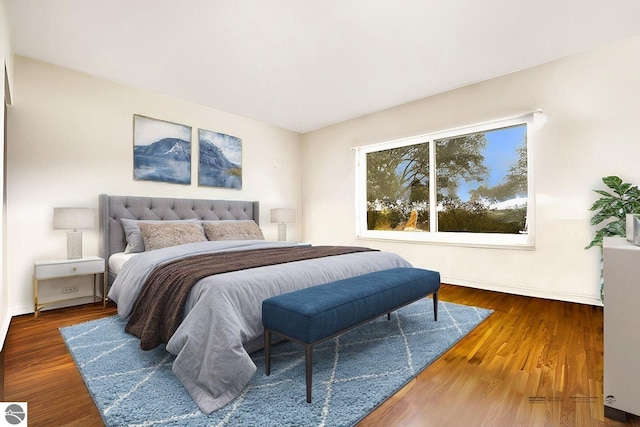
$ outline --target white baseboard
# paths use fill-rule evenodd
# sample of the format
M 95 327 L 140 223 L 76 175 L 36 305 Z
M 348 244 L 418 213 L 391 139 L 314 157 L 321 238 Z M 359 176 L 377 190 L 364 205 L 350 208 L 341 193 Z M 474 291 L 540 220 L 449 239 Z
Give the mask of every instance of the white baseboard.
M 2 351 L 8 332 L 12 317 L 12 316 L 7 309 L 7 311 L 4 316 L 0 321 L 0 351 Z
M 602 302 L 598 296 L 584 294 L 563 292 L 558 292 L 550 290 L 520 286 L 491 282 L 483 282 L 452 276 L 443 276 L 441 279 L 442 283 L 465 286 L 473 288 L 525 296 L 571 302 L 599 306 L 603 306 Z
M 443 276 L 441 280 L 445 283 L 492 291 L 525 296 L 556 300 L 579 303 L 598 306 L 603 306 L 599 297 L 591 295 L 552 291 L 498 283 L 485 282 L 481 282 L 463 278 L 451 276 Z M 26 305 L 19 307 L 14 307 L 7 311 L 4 318 L 0 320 L 0 350 L 2 349 L 8 332 L 12 316 L 33 313 L 33 305 Z M 93 297 L 89 296 L 84 300 L 76 300 L 66 304 L 62 303 L 50 308 L 60 308 L 68 306 L 84 304 L 93 302 Z
M 47 306 L 41 310 L 41 313 L 48 311 L 48 310 L 61 308 L 80 305 L 87 304 L 95 302 L 92 295 L 80 298 L 67 301 L 61 301 L 55 304 L 52 304 Z M 26 314 L 30 314 L 34 313 L 34 308 L 33 304 L 18 306 L 11 307 L 9 311 L 15 316 Z

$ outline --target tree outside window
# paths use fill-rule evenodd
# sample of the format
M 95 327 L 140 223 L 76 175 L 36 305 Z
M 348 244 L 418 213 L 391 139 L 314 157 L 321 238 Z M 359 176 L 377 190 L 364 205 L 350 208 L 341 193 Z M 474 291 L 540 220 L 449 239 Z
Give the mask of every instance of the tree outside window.
M 486 126 L 480 131 L 442 133 L 384 144 L 382 149 L 370 148 L 363 153 L 366 166 L 366 230 L 371 231 L 461 233 L 485 233 L 522 235 L 527 233 L 529 175 L 527 130 L 528 121 L 522 121 L 505 126 Z

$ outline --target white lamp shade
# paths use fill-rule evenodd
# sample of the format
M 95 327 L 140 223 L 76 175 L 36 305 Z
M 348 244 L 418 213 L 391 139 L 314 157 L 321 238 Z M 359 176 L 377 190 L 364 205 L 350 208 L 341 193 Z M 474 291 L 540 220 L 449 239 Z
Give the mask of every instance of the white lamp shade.
M 270 214 L 272 224 L 273 223 L 277 223 L 281 224 L 286 223 L 294 223 L 296 219 L 295 209 L 285 208 L 274 208 L 276 209 L 271 209 Z
M 95 218 L 95 209 L 91 208 L 54 208 L 54 223 L 53 228 L 56 230 L 67 230 L 88 229 L 95 228 L 96 223 Z

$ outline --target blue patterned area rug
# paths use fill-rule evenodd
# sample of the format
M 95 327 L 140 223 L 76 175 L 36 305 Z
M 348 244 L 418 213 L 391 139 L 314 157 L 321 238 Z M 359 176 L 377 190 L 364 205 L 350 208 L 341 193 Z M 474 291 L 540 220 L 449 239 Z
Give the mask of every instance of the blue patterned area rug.
M 433 304 L 431 299 L 424 299 L 392 313 L 390 322 L 384 316 L 314 348 L 312 404 L 306 403 L 304 364 L 304 353 L 301 346 L 286 342 L 273 348 L 271 376 L 264 375 L 264 353 L 258 352 L 252 355 L 258 370 L 249 384 L 237 398 L 224 407 L 208 415 L 203 414 L 170 370 L 174 357 L 162 346 L 147 352 L 140 350 L 138 339 L 124 332 L 124 321 L 115 316 L 63 328 L 61 333 L 107 426 L 349 426 L 355 424 L 466 335 L 491 314 L 490 310 L 440 301 L 438 322 L 433 322 Z

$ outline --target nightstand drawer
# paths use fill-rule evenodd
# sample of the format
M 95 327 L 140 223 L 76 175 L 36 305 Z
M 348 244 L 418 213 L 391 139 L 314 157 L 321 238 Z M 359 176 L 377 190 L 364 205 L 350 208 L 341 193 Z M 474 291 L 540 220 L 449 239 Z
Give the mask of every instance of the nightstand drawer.
M 73 262 L 46 262 L 36 263 L 35 268 L 35 278 L 39 279 L 61 277 L 79 275 L 94 274 L 103 273 L 105 269 L 105 265 L 104 260 L 100 259 L 94 260 L 81 260 Z

